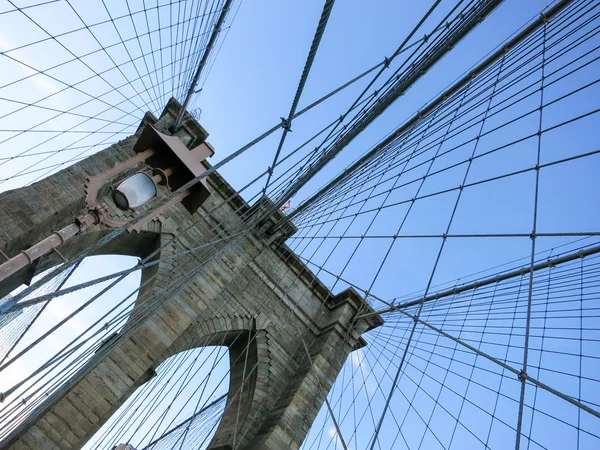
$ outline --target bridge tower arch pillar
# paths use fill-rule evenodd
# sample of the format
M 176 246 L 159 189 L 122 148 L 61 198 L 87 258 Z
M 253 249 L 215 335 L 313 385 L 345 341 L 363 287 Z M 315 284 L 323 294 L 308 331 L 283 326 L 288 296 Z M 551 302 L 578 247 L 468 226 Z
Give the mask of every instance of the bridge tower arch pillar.
M 162 262 L 143 272 L 142 283 L 146 283 L 124 328 L 105 343 L 66 384 L 52 394 L 2 441 L 3 448 L 19 450 L 80 449 L 136 390 L 153 377 L 158 366 L 170 356 L 198 346 L 227 345 L 230 353 L 230 387 L 226 409 L 209 448 L 213 450 L 299 448 L 345 360 L 353 350 L 365 345 L 362 334 L 382 323 L 378 316 L 356 321 L 357 314 L 371 311 L 369 305 L 351 288 L 334 296 L 282 241 L 274 242 L 258 228 L 240 238 L 234 236 L 233 231 L 243 226 L 242 216 L 251 208 L 216 171 L 207 178 L 208 200 L 193 214 L 181 204 L 175 204 L 145 224 L 139 232 L 125 233 L 95 253 L 119 253 L 144 257 L 158 250 L 154 257 Z M 166 131 L 175 119 L 181 106 L 172 98 L 159 119 L 148 113 L 136 134 L 37 183 L 0 194 L 0 247 L 10 258 L 86 213 L 86 184 L 88 179 L 135 155 L 133 148 L 144 126 L 152 125 Z M 61 255 L 71 258 L 111 232 L 100 225 L 95 225 L 58 247 Z M 178 137 L 190 148 L 205 140 L 208 133 L 187 113 Z M 32 267 L 26 267 L 1 284 L 0 291 L 9 292 L 31 276 Z M 165 257 L 219 239 L 226 242 L 216 254 L 210 246 L 172 260 Z M 39 272 L 61 262 L 55 253 L 42 257 L 35 270 Z M 268 220 L 274 224 L 284 218 L 278 210 Z

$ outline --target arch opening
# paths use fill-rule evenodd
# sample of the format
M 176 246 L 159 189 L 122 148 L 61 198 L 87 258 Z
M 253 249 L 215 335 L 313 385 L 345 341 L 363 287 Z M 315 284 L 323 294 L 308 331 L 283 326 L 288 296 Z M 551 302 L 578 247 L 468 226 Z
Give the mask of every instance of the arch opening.
M 111 287 L 111 280 L 100 283 L 1 315 L 2 339 L 0 346 L 0 390 L 5 398 L 0 417 L 0 439 L 4 439 L 18 427 L 51 395 L 58 393 L 112 335 L 119 332 L 128 320 L 137 299 L 142 277 L 141 271 L 136 270 Z M 15 304 L 16 308 L 21 303 L 105 276 L 135 267 L 138 262 L 138 257 L 122 255 L 87 256 L 81 263 L 66 270 Z M 2 300 L 4 304 L 26 287 L 22 285 Z M 51 265 L 33 278 L 33 282 L 41 278 L 56 266 Z
M 230 383 L 230 355 L 228 347 L 215 345 L 194 348 L 180 352 L 168 358 L 159 365 L 152 379 L 139 388 L 112 416 L 94 435 L 83 448 L 87 450 L 110 450 L 120 445 L 129 445 L 137 450 L 182 449 L 188 448 L 203 449 L 208 447 L 216 433 L 226 407 Z

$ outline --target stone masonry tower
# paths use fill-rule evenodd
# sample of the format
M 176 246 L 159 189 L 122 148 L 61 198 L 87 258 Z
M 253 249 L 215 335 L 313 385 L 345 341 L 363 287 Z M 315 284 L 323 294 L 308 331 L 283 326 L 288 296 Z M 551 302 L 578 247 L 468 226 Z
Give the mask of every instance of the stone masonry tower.
M 49 396 L 4 442 L 4 448 L 23 450 L 80 449 L 136 389 L 152 378 L 161 362 L 178 353 L 198 346 L 227 345 L 230 353 L 230 388 L 225 412 L 209 449 L 298 449 L 349 353 L 365 344 L 360 335 L 382 323 L 379 317 L 356 321 L 357 314 L 372 311 L 352 288 L 334 296 L 283 243 L 284 235 L 276 243 L 264 230 L 284 218 L 277 210 L 258 226 L 237 238 L 234 234 L 245 226 L 241 220 L 254 212 L 216 171 L 206 178 L 204 204 L 193 213 L 181 202 L 161 211 L 139 229 L 123 233 L 93 254 L 125 254 L 143 258 L 160 249 L 153 259 L 161 262 L 143 270 L 140 295 L 125 327 L 102 346 L 66 387 Z M 136 134 L 33 185 L 0 194 L 0 248 L 12 258 L 88 212 L 89 180 L 136 156 L 134 146 L 146 126 L 167 132 L 181 106 L 172 98 L 159 119 L 147 113 Z M 60 255 L 69 260 L 113 231 L 103 223 L 91 223 L 54 251 L 21 269 L 0 284 L 0 295 L 6 294 L 38 273 L 61 262 Z M 177 136 L 190 149 L 205 141 L 208 133 L 188 114 Z M 165 257 L 222 239 L 217 253 L 212 245 L 170 261 Z M 98 198 L 113 205 L 108 187 L 99 189 Z M 165 186 L 159 186 L 159 197 L 164 194 Z M 120 220 L 127 220 L 127 213 L 121 212 Z M 295 231 L 287 225 L 287 235 Z

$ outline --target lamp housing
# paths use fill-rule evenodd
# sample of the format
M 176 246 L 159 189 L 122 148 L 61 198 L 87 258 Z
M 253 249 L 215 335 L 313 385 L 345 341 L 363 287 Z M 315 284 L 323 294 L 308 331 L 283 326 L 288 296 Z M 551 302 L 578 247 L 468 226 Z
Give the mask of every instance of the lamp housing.
M 120 183 L 118 187 L 114 190 L 112 194 L 115 204 L 119 209 L 124 210 L 133 209 L 143 205 L 149 201 L 157 195 L 157 189 L 154 181 L 149 175 L 143 172 L 137 172 Z
M 140 153 L 152 148 L 154 152 L 145 162 L 149 167 L 165 170 L 174 169 L 168 179 L 168 185 L 173 192 L 208 170 L 202 161 L 214 154 L 214 149 L 206 141 L 189 150 L 177 136 L 169 136 L 158 131 L 152 125 L 147 125 L 142 132 L 133 148 L 136 153 Z M 197 184 L 190 188 L 189 194 L 180 202 L 192 215 L 200 206 L 211 195 L 205 178 L 200 180 Z

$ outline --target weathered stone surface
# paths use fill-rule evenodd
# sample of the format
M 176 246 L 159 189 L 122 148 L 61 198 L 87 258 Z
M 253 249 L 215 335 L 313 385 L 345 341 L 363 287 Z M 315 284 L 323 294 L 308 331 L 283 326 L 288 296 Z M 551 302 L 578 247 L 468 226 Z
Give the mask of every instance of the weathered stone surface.
M 215 256 L 213 247 L 202 248 L 176 260 L 166 260 L 143 273 L 142 282 L 152 280 L 141 292 L 134 310 L 121 334 L 110 339 L 75 377 L 69 390 L 50 396 L 10 438 L 8 449 L 79 449 L 139 386 L 151 379 L 160 363 L 177 353 L 200 346 L 224 345 L 229 347 L 231 366 L 228 405 L 210 448 L 269 449 L 299 448 L 346 357 L 360 343 L 360 334 L 379 324 L 378 318 L 353 324 L 353 318 L 364 305 L 361 298 L 351 290 L 334 297 L 286 246 L 272 243 L 257 229 L 222 246 Z M 0 247 L 11 256 L 74 220 L 76 216 L 85 212 L 85 184 L 87 176 L 96 174 L 133 155 L 134 135 L 34 185 L 0 194 Z M 158 257 L 163 257 L 233 235 L 245 226 L 241 218 L 251 210 L 221 176 L 215 173 L 207 179 L 212 194 L 202 208 L 191 216 L 181 205 L 175 205 L 138 233 L 125 233 L 104 246 L 95 254 L 125 254 L 144 257 L 164 245 Z M 60 252 L 70 259 L 111 232 L 96 226 L 63 245 Z M 184 142 L 200 142 L 207 133 L 189 116 L 185 128 L 180 134 Z M 180 106 L 172 100 L 157 123 L 156 127 L 167 127 Z M 21 270 L 0 288 L 8 293 L 22 282 L 25 272 Z M 59 262 L 56 256 L 50 255 L 42 260 L 38 270 L 44 270 Z M 279 221 L 282 216 L 277 212 L 269 221 Z M 148 305 L 157 307 L 144 314 Z M 310 350 L 310 359 L 306 354 L 304 343 Z

